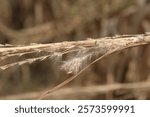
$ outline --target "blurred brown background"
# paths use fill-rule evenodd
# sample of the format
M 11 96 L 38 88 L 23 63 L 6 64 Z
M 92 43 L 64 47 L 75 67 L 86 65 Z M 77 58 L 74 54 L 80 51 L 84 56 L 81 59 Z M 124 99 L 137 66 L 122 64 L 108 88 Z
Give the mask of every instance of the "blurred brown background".
M 97 38 L 107 36 L 112 36 L 118 34 L 138 34 L 150 31 L 150 0 L 0 0 L 0 43 L 3 44 L 24 45 L 34 43 L 49 43 L 67 41 L 71 41 L 84 40 L 88 38 Z M 150 82 L 150 46 L 146 45 L 147 46 L 137 47 L 130 49 L 111 55 L 96 63 L 85 71 L 75 80 L 66 86 L 75 89 L 78 87 L 89 87 L 117 83 L 137 83 L 145 81 Z M 22 94 L 30 92 L 36 92 L 44 90 L 48 87 L 53 87 L 69 77 L 64 72 L 59 70 L 59 67 L 53 64 L 54 61 L 46 60 L 41 62 L 36 62 L 32 64 L 27 64 L 20 66 L 16 66 L 0 73 L 0 97 L 12 95 Z M 77 95 L 72 96 L 68 94 L 66 98 L 56 97 L 54 95 L 53 99 L 123 99 L 150 99 L 150 90 L 143 91 L 133 90 L 118 90 L 104 93 L 97 93 L 90 95 L 90 93 L 83 96 Z

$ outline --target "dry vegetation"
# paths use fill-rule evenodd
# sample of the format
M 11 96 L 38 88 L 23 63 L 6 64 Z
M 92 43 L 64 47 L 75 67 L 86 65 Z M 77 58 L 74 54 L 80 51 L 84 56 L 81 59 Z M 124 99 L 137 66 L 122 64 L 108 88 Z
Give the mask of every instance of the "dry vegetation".
M 42 91 L 48 88 L 47 94 L 54 90 L 56 90 L 49 95 L 44 95 L 44 99 L 150 99 L 150 46 L 145 44 L 150 44 L 150 34 L 144 32 L 150 32 L 150 5 L 149 0 L 75 0 L 35 0 L 0 0 L 0 43 L 3 45 L 0 45 L 0 99 L 36 99 L 40 96 Z M 65 83 L 70 81 L 75 78 L 77 78 L 59 90 L 51 89 L 58 84 L 69 78 Z M 63 85 L 61 83 L 56 89 Z M 102 60 L 97 61 L 102 58 Z

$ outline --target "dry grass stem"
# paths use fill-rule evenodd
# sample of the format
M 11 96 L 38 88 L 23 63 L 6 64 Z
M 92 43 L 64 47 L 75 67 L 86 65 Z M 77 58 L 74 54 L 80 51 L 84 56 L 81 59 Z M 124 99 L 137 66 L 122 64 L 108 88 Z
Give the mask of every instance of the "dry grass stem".
M 45 92 L 44 93 L 40 99 L 44 98 L 46 95 L 58 89 L 71 81 L 84 71 L 85 69 L 97 61 L 101 59 L 106 56 L 110 55 L 112 53 L 120 51 L 125 49 L 128 48 L 141 45 L 148 44 L 150 43 L 150 33 L 145 33 L 147 34 L 133 35 L 119 35 L 112 37 L 108 37 L 97 39 L 89 39 L 82 41 L 63 42 L 59 43 L 43 44 L 34 44 L 27 46 L 23 46 L 11 47 L 1 46 L 0 53 L 0 62 L 4 64 L 0 64 L 0 70 L 2 71 L 12 67 L 16 65 L 21 65 L 27 63 L 31 64 L 32 63 L 38 60 L 41 61 L 47 59 L 51 59 L 55 61 L 56 62 L 60 62 L 61 64 L 61 69 L 65 70 L 68 74 L 74 74 L 74 76 L 73 76 L 57 86 L 52 89 Z M 64 60 L 62 56 L 65 54 L 71 54 L 65 59 Z M 15 61 L 11 60 L 14 57 L 17 57 L 17 62 L 15 58 Z M 8 61 L 7 62 L 3 62 L 4 58 Z
M 126 83 L 120 84 L 122 83 L 112 84 L 98 86 L 94 86 L 80 87 L 64 88 L 59 90 L 52 93 L 43 99 L 79 99 L 79 96 L 82 100 L 83 99 L 88 96 L 91 97 L 94 95 L 103 94 L 105 94 L 111 91 L 124 90 L 130 91 L 129 90 L 134 92 L 136 90 L 143 91 L 141 92 L 145 91 L 149 91 L 150 87 L 150 83 L 148 82 L 138 82 L 140 83 L 136 82 L 138 83 Z M 30 93 L 26 93 L 14 95 L 8 96 L 0 97 L 0 99 L 36 99 L 40 94 L 40 92 L 32 92 Z

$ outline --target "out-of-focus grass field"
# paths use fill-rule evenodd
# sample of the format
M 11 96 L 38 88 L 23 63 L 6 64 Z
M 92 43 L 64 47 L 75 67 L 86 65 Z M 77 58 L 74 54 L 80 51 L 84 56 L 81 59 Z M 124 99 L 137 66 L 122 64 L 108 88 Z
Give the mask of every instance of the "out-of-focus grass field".
M 148 32 L 150 32 L 150 0 L 0 0 L 0 44 L 24 45 L 28 45 L 32 43 L 50 43 L 66 41 L 73 41 L 84 40 L 88 38 L 97 38 L 122 34 L 138 34 Z M 150 90 L 146 89 L 143 90 L 139 89 L 129 89 L 110 91 L 104 93 L 98 92 L 93 93 L 95 89 L 94 86 L 109 85 L 117 83 L 138 83 L 145 81 L 150 82 L 150 46 L 148 45 L 132 48 L 131 48 L 109 56 L 97 62 L 81 74 L 72 82 L 65 86 L 65 88 L 70 88 L 79 90 L 83 88 L 89 87 L 94 88 L 88 93 L 78 94 L 74 93 L 73 95 L 66 92 L 66 96 L 60 92 L 55 92 L 56 95 L 51 96 L 49 99 L 150 99 Z M 53 61 L 47 60 L 41 62 L 36 62 L 32 64 L 27 64 L 20 66 L 16 66 L 0 72 L 0 99 L 6 99 L 13 95 L 14 97 L 9 99 L 26 99 L 25 97 L 18 98 L 17 95 L 31 97 L 27 99 L 31 99 L 35 93 L 46 89 L 47 87 L 51 88 L 70 77 L 65 72 L 60 70 L 58 66 L 54 65 Z

